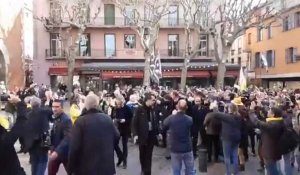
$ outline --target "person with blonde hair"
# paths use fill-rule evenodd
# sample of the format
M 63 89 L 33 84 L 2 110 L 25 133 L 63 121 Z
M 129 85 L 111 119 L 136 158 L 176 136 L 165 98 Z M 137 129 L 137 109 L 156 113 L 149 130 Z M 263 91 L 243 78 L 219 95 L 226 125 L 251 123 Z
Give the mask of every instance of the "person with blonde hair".
M 72 98 L 71 103 L 70 111 L 70 115 L 72 122 L 73 125 L 79 116 L 80 116 L 81 112 L 79 104 L 80 102 L 80 96 L 77 94 Z

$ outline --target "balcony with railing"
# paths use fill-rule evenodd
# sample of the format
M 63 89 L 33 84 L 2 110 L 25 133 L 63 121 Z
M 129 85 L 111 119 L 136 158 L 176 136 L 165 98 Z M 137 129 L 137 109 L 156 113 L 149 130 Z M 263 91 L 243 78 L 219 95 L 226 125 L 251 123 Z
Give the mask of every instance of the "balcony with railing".
M 89 24 L 88 27 L 111 27 L 113 26 L 118 27 L 127 27 L 134 26 L 134 21 L 131 20 L 124 17 L 97 17 L 94 22 Z M 173 27 L 183 27 L 184 25 L 184 19 L 180 18 L 164 18 L 160 20 L 160 27 L 164 28 Z M 149 25 L 149 22 L 145 21 L 145 25 Z
M 161 58 L 183 58 L 185 53 L 185 50 L 177 49 L 164 49 L 166 50 L 161 50 L 159 51 L 160 53 Z
M 76 54 L 76 59 L 97 59 L 114 58 L 135 59 L 133 58 L 139 59 L 143 59 L 144 57 L 144 50 L 130 49 L 113 50 L 105 49 L 88 49 L 86 50 L 79 50 Z M 175 59 L 180 59 L 184 58 L 185 50 L 181 49 L 165 49 L 163 50 L 159 50 L 160 56 L 161 58 L 166 59 L 170 58 Z M 55 49 L 57 50 L 47 49 L 45 51 L 45 55 L 46 59 L 59 59 L 66 58 L 67 56 L 67 52 L 63 50 Z

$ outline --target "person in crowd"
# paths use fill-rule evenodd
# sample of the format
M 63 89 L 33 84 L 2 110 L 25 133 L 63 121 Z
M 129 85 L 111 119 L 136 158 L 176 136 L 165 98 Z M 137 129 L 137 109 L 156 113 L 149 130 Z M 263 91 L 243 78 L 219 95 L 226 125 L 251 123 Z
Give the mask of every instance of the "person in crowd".
M 122 155 L 119 159 L 117 163 L 117 166 L 120 166 L 123 161 L 123 168 L 126 169 L 127 167 L 128 146 L 128 139 L 130 135 L 131 125 L 132 117 L 133 117 L 132 113 L 130 109 L 126 104 L 125 106 L 125 100 L 123 96 L 117 96 L 116 99 L 116 104 L 114 109 L 113 110 L 113 114 L 112 118 L 113 118 L 117 126 L 120 133 L 121 138 L 122 136 L 122 142 L 123 150 L 122 152 L 117 143 L 116 147 L 116 151 L 118 155 Z
M 163 98 L 160 102 L 159 106 L 160 110 L 159 109 L 160 122 L 162 123 L 167 117 L 171 115 L 173 110 L 172 103 L 172 99 L 170 95 L 169 94 L 165 94 Z M 167 132 L 164 130 L 162 130 L 163 147 L 166 148 L 167 148 Z
M 201 140 L 201 145 L 206 146 L 207 146 L 206 142 L 207 140 L 205 128 L 203 124 L 206 116 L 209 111 L 209 110 L 205 105 L 204 107 L 204 102 L 200 96 L 196 96 L 194 100 L 195 104 L 192 108 L 192 113 L 193 125 L 192 129 L 193 147 L 193 153 L 194 157 L 197 157 L 197 151 L 198 137 L 200 132 Z
M 41 101 L 37 96 L 33 96 L 30 101 L 31 107 L 32 105 L 32 110 L 28 113 L 27 117 L 28 119 L 26 123 L 24 131 L 25 131 L 24 137 L 25 143 L 25 150 L 28 151 L 30 156 L 31 170 L 32 175 L 44 175 L 47 167 L 48 157 L 48 151 L 50 147 L 49 120 L 52 115 L 52 111 L 45 109 L 41 108 Z
M 239 159 L 240 171 L 245 171 L 245 164 L 249 157 L 248 154 L 248 131 L 247 126 L 248 112 L 243 103 L 241 97 L 236 97 L 230 102 L 232 103 L 238 107 L 238 114 L 240 115 L 241 119 L 241 127 L 240 134 L 241 132 L 241 137 L 238 150 Z
M 284 161 L 284 169 L 285 175 L 292 175 L 293 173 L 293 167 L 295 159 L 294 154 L 295 150 L 292 151 L 288 153 L 283 155 L 282 157 Z M 280 106 L 280 108 L 282 111 L 282 115 L 285 126 L 286 127 L 290 129 L 293 129 L 293 121 L 292 123 L 293 114 L 291 106 L 288 104 L 284 105 L 286 106 Z
M 43 106 L 45 106 L 51 108 L 52 108 L 53 100 L 54 100 L 53 96 L 53 92 L 51 90 L 47 90 L 45 93 L 46 99 L 44 101 Z
M 191 130 L 193 122 L 192 118 L 189 116 L 185 115 L 185 112 L 188 108 L 186 100 L 179 100 L 178 104 L 177 105 L 177 113 L 174 115 L 172 115 L 165 119 L 163 124 L 165 129 L 169 131 L 170 135 L 170 139 L 171 162 L 173 171 L 173 175 L 180 175 L 181 173 L 182 161 L 185 165 L 186 170 L 185 168 L 186 175 L 195 175 L 194 163 L 194 159 L 193 155 L 191 137 Z
M 87 112 L 82 116 L 78 118 L 71 132 L 70 150 L 69 157 L 68 168 L 69 166 L 69 174 L 76 175 L 116 175 L 114 160 L 114 145 L 118 142 L 120 134 L 115 127 L 110 117 L 102 112 L 98 109 L 99 104 L 99 100 L 98 96 L 94 94 L 91 94 L 86 97 L 85 106 Z
M 208 158 L 208 162 L 212 162 L 212 153 L 214 149 L 214 161 L 217 162 L 218 162 L 219 158 L 220 136 L 221 128 L 222 126 L 220 121 L 215 118 L 215 115 L 217 115 L 219 111 L 217 102 L 215 101 L 210 104 L 210 110 L 212 110 L 212 112 L 208 113 L 207 116 L 206 116 L 203 124 L 206 129 L 207 136 L 207 140 Z
M 134 114 L 139 105 L 138 98 L 136 94 L 132 94 L 131 96 L 130 94 L 129 100 L 126 104 L 131 110 L 133 114 Z
M 279 140 L 280 136 L 283 131 L 284 127 L 284 122 L 282 116 L 282 112 L 279 108 L 272 107 L 268 112 L 268 117 L 266 120 L 266 122 L 260 121 L 257 117 L 254 112 L 250 112 L 250 118 L 253 123 L 261 130 L 262 150 L 262 155 L 264 159 L 264 162 L 268 175 L 280 175 L 280 173 L 277 166 L 277 161 L 281 160 L 281 155 L 279 145 Z M 255 102 L 252 102 L 251 105 L 250 109 L 253 110 L 256 106 Z
M 50 151 L 48 167 L 48 174 L 51 175 L 56 175 L 58 171 L 61 164 L 63 164 L 67 172 L 69 146 L 70 138 L 70 133 L 72 125 L 72 122 L 70 118 L 67 114 L 63 112 L 63 105 L 64 107 L 63 101 L 59 100 L 54 100 L 52 106 L 53 113 L 54 119 L 53 127 L 51 131 L 51 141 L 52 145 Z
M 224 159 L 226 171 L 226 175 L 230 175 L 232 174 L 236 175 L 239 174 L 238 148 L 241 138 L 241 118 L 238 113 L 238 108 L 235 104 L 231 103 L 228 106 L 228 112 L 227 114 L 223 113 L 219 113 L 219 114 L 215 116 L 215 118 L 222 121 L 222 124 L 221 137 L 223 149 Z
M 23 135 L 24 126 L 26 121 L 26 104 L 20 100 L 17 96 L 11 95 L 9 102 L 15 106 L 16 108 L 17 113 L 17 117 L 16 122 L 9 132 L 1 125 L 0 126 L 0 174 L 3 175 L 27 175 L 21 166 L 21 165 L 14 147 L 14 145 L 18 138 Z
M 79 94 L 76 94 L 71 100 L 70 115 L 72 123 L 73 125 L 79 116 L 80 116 L 81 112 L 79 105 L 80 99 L 80 98 Z
M 255 133 L 257 137 L 258 146 L 257 151 L 260 163 L 260 168 L 258 170 L 259 172 L 263 172 L 264 171 L 265 163 L 264 165 L 264 160 L 262 154 L 262 148 L 261 131 L 253 124 L 255 129 L 254 130 Z M 266 118 L 264 114 L 265 113 L 261 111 L 263 110 L 261 107 L 257 106 L 255 106 L 253 112 L 257 117 L 260 121 L 264 122 L 266 121 L 265 118 Z M 249 118 L 250 120 L 250 117 Z
M 134 141 L 136 144 L 138 139 L 139 149 L 139 155 L 142 173 L 144 175 L 151 175 L 152 157 L 152 156 L 154 145 L 157 145 L 158 143 L 157 137 L 159 132 L 159 122 L 158 118 L 155 114 L 154 108 L 156 100 L 155 96 L 153 94 L 149 93 L 145 93 L 144 97 L 144 101 L 142 105 L 137 110 L 133 120 L 133 127 Z

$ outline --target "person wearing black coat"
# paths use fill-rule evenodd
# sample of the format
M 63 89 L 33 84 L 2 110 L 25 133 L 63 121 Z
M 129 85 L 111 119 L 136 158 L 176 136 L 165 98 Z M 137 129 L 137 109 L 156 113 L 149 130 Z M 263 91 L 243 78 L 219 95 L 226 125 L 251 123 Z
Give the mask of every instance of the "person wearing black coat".
M 210 112 L 208 107 L 203 105 L 205 104 L 203 102 L 201 98 L 202 97 L 197 96 L 196 98 L 195 96 L 195 105 L 192 107 L 191 114 L 193 121 L 192 131 L 192 135 L 193 141 L 192 139 L 193 145 L 193 151 L 194 157 L 197 157 L 197 150 L 198 138 L 200 132 L 201 140 L 201 145 L 206 146 L 207 146 L 207 136 L 206 131 L 204 126 L 204 122 L 206 115 Z
M 24 136 L 25 152 L 29 152 L 30 158 L 31 167 L 32 175 L 44 175 L 47 167 L 48 157 L 48 151 L 50 147 L 50 138 L 49 129 L 50 129 L 49 125 L 50 119 L 52 115 L 52 111 L 47 108 L 41 108 L 41 103 L 42 103 L 40 99 L 36 97 L 32 97 L 30 102 L 32 109 L 27 115 L 27 119 L 24 131 Z
M 158 114 L 160 118 L 159 119 L 161 124 L 168 116 L 170 116 L 172 113 L 173 109 L 172 98 L 171 99 L 170 95 L 166 94 L 161 102 L 157 106 L 159 110 L 159 112 Z M 161 131 L 162 135 L 163 147 L 166 148 L 167 146 L 167 132 L 164 130 Z
M 17 140 L 22 134 L 26 120 L 26 104 L 16 97 L 12 97 L 10 102 L 11 102 L 16 105 L 17 114 L 17 118 L 16 122 L 12 128 L 10 132 L 7 132 L 5 128 L 0 125 L 0 175 L 25 175 L 25 173 L 21 165 L 14 147 L 14 145 Z
M 70 175 L 112 175 L 116 174 L 114 160 L 114 145 L 118 142 L 120 134 L 114 125 L 113 122 L 109 116 L 97 110 L 98 104 L 98 97 L 93 94 L 87 96 L 86 101 L 86 106 L 85 106 L 87 110 L 85 114 L 77 119 L 71 133 L 71 140 L 69 156 L 69 162 L 68 166 Z
M 122 152 L 121 150 L 118 143 L 116 144 L 115 149 L 119 158 L 117 165 L 118 166 L 120 166 L 123 161 L 123 168 L 126 169 L 127 167 L 128 146 L 128 139 L 130 135 L 131 131 L 131 123 L 133 115 L 131 109 L 126 105 L 123 97 L 117 97 L 116 100 L 116 106 L 113 110 L 112 114 L 113 114 L 112 118 L 113 118 L 115 124 L 116 124 L 122 138 L 122 144 L 123 148 Z
M 152 157 L 153 150 L 154 146 L 158 144 L 157 136 L 159 133 L 159 123 L 158 116 L 156 116 L 154 109 L 154 104 L 155 106 L 156 99 L 154 95 L 149 93 L 145 93 L 143 105 L 137 108 L 136 114 L 133 119 L 133 127 L 134 141 L 136 144 L 138 139 L 139 149 L 139 155 L 142 173 L 144 175 L 151 175 Z

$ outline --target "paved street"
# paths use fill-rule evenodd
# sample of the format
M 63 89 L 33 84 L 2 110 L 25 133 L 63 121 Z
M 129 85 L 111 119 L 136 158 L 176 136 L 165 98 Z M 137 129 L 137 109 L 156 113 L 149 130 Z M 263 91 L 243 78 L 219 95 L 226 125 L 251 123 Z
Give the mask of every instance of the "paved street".
M 160 148 L 155 148 L 154 154 L 153 157 L 153 165 L 152 167 L 153 175 L 171 175 L 171 170 L 170 161 L 166 161 L 164 154 L 165 154 L 165 150 Z M 129 149 L 128 164 L 128 168 L 125 170 L 121 168 L 117 168 L 117 175 L 140 175 L 140 168 L 138 156 L 138 148 L 135 146 L 131 145 Z M 257 158 L 251 157 L 249 162 L 246 165 L 246 171 L 240 174 L 243 175 L 254 175 L 259 174 L 257 175 L 261 174 L 257 172 L 258 166 L 259 168 Z M 224 173 L 224 167 L 223 163 L 217 163 L 219 164 L 210 165 L 208 169 L 208 175 L 223 175 Z M 24 167 L 28 175 L 30 174 L 30 166 L 28 162 L 28 155 L 19 155 L 21 163 Z M 66 174 L 63 167 L 61 167 L 60 170 L 59 175 L 66 175 Z M 196 168 L 197 166 L 198 160 L 196 160 Z M 201 174 L 197 171 L 197 174 Z

